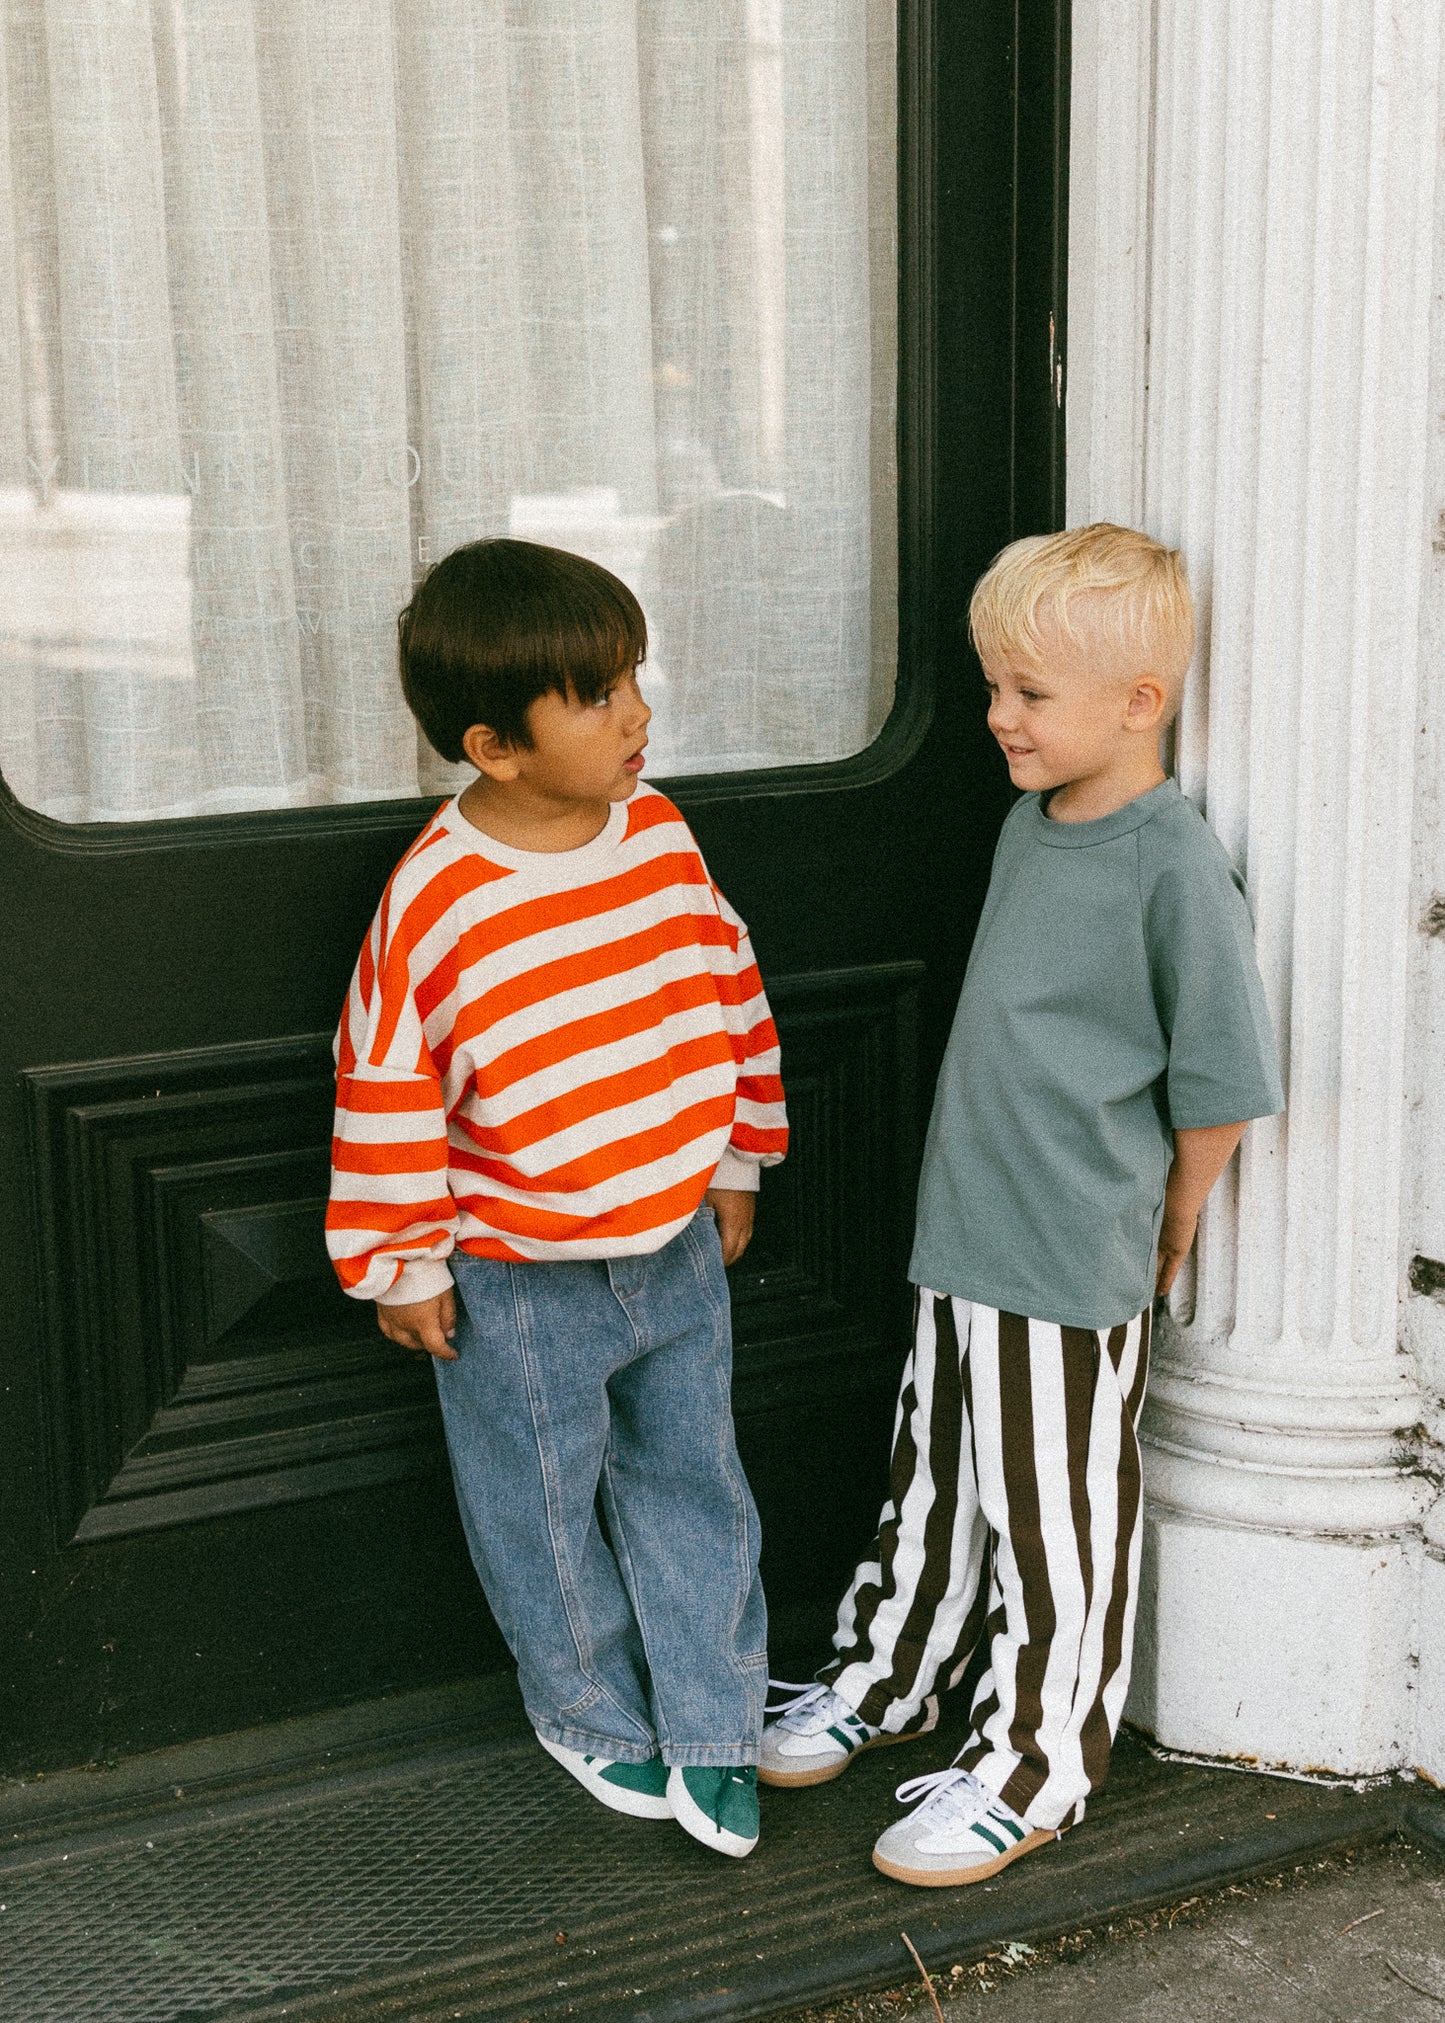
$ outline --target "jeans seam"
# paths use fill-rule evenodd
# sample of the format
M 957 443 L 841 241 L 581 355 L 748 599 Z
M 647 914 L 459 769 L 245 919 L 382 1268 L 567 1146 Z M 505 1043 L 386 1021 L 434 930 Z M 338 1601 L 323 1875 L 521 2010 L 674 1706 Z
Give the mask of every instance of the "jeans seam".
M 631 1334 L 634 1353 L 626 1359 L 627 1365 L 637 1361 L 644 1352 L 644 1345 L 639 1335 L 636 1323 L 626 1301 L 618 1291 L 612 1273 L 613 1259 L 603 1260 L 609 1291 L 621 1312 Z
M 748 1542 L 749 1532 L 747 1507 L 737 1480 L 740 1468 L 734 1439 L 731 1463 L 725 1469 L 734 1506 L 734 1543 L 738 1574 L 738 1597 L 730 1625 L 730 1642 L 734 1666 L 740 1666 L 738 1648 L 742 1619 L 751 1595 L 757 1570 L 749 1566 Z M 731 1398 L 729 1389 L 722 1387 L 725 1391 L 723 1402 L 725 1409 L 720 1416 L 719 1435 L 725 1427 L 731 1429 Z M 722 1373 L 719 1367 L 717 1377 L 721 1388 Z
M 751 1597 L 757 1569 L 749 1565 L 748 1545 L 749 1529 L 747 1502 L 740 1488 L 741 1465 L 733 1437 L 731 1457 L 720 1451 L 734 1509 L 733 1541 L 736 1555 L 738 1599 L 728 1629 L 734 1667 L 741 1673 L 744 1667 L 737 1649 L 743 1616 Z M 684 1233 L 688 1240 L 690 1261 L 714 1320 L 713 1341 L 714 1345 L 713 1372 L 719 1391 L 718 1437 L 720 1450 L 733 1430 L 731 1387 L 726 1379 L 721 1350 L 725 1338 L 731 1348 L 731 1315 L 714 1297 L 696 1237 L 690 1223 Z
M 749 1561 L 748 1500 L 734 1438 L 730 1456 L 726 1451 L 732 1426 L 731 1393 L 724 1364 L 724 1347 L 730 1347 L 730 1311 L 716 1297 L 709 1279 L 708 1264 L 691 1222 L 680 1233 L 687 1252 L 691 1273 L 711 1322 L 712 1369 L 720 1407 L 717 1417 L 718 1460 L 728 1487 L 734 1519 L 732 1532 L 737 1598 L 728 1626 L 731 1665 L 739 1686 L 752 1691 L 753 1675 L 766 1669 L 766 1652 L 743 1654 L 737 1650 L 741 1624 L 756 1582 L 756 1569 Z M 607 1484 L 614 1551 L 629 1573 L 629 1595 L 651 1674 L 652 1664 L 648 1626 L 640 1599 L 640 1590 L 613 1482 L 613 1452 L 610 1438 L 603 1460 L 603 1474 Z M 676 1747 L 664 1733 L 659 1720 L 659 1742 Z M 713 1746 L 732 1748 L 732 1743 Z
M 579 1629 L 571 1569 L 559 1547 L 556 1517 L 555 1485 L 545 1442 L 541 1435 L 542 1410 L 534 1378 L 528 1328 L 523 1316 L 525 1307 L 515 1266 L 507 1264 L 508 1278 L 517 1320 L 519 1346 L 546 1505 L 549 1542 L 553 1564 L 579 1670 L 591 1690 L 570 1706 L 575 1709 L 592 1707 L 600 1701 L 612 1708 L 628 1725 L 637 1726 L 636 1716 L 618 1702 L 594 1670 L 592 1648 Z
M 693 1274 L 703 1298 L 719 1327 L 726 1318 L 730 1326 L 730 1313 L 717 1299 L 710 1283 L 706 1266 L 701 1253 L 701 1248 L 692 1223 L 688 1223 L 680 1233 L 685 1241 Z M 716 1225 L 715 1214 L 712 1222 Z
M 572 1574 L 558 1536 L 556 1487 L 543 1432 L 545 1415 L 534 1377 L 529 1331 L 530 1313 L 519 1286 L 514 1266 L 507 1264 L 508 1283 L 516 1319 L 520 1355 L 547 1515 L 548 1537 L 553 1566 L 580 1673 L 589 1681 L 590 1692 L 572 1706 L 588 1705 L 603 1689 L 593 1674 L 591 1647 L 580 1631 Z
M 611 1430 L 603 1457 L 602 1474 L 607 1486 L 607 1513 L 614 1554 L 627 1576 L 625 1586 L 643 1648 L 649 1681 L 655 1676 L 648 1624 L 641 1605 L 640 1588 L 622 1514 L 613 1483 L 613 1459 Z M 654 1705 L 653 1716 L 660 1744 L 666 1742 L 660 1708 Z

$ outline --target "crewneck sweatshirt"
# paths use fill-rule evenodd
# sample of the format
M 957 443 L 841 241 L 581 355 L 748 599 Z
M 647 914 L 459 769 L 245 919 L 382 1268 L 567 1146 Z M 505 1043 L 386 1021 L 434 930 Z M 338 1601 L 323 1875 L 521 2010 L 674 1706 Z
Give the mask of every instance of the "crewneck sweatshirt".
M 388 1304 L 430 1298 L 449 1285 L 451 1250 L 508 1260 L 596 1259 L 658 1251 L 687 1224 L 710 1185 L 756 1188 L 759 1168 L 781 1160 L 788 1144 L 777 1036 L 745 927 L 713 883 L 683 816 L 664 795 L 642 784 L 589 845 L 559 854 L 513 850 L 475 829 L 452 799 L 441 808 L 393 873 L 357 964 L 335 1046 L 339 1076 L 327 1245 L 345 1291 Z

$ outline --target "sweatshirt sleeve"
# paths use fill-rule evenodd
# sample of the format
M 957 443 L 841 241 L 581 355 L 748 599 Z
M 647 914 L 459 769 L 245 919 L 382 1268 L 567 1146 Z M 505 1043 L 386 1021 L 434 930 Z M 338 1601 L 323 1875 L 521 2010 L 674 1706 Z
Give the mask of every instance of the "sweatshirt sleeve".
M 449 1190 L 446 1115 L 441 1079 L 433 1063 L 415 999 L 406 950 L 388 932 L 388 908 L 385 900 L 359 958 L 336 1040 L 337 1094 L 326 1227 L 328 1250 L 344 1290 L 353 1297 L 395 1304 L 433 1298 L 453 1282 L 446 1260 L 454 1247 L 458 1214 Z
M 746 927 L 724 896 L 713 887 L 731 952 L 729 994 L 738 1014 L 733 1044 L 738 1066 L 735 1115 L 731 1138 L 713 1178 L 714 1186 L 752 1191 L 758 1187 L 760 1168 L 781 1163 L 788 1146 L 788 1127 L 780 1069 L 780 1053 L 778 1037 Z

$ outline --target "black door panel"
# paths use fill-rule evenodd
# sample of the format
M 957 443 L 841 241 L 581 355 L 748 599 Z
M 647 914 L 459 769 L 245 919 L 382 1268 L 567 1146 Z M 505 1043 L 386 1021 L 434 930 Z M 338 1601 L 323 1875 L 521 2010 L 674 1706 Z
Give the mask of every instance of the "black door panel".
M 508 1660 L 465 1559 L 427 1370 L 393 1349 L 332 1281 L 318 1240 L 330 1125 L 330 1039 L 354 958 L 387 873 L 430 811 L 420 802 L 77 830 L 47 821 L 0 798 L 6 996 L 0 1074 L 9 1120 L 0 1180 L 13 1269 L 0 1317 L 1 1772 L 78 1763 L 502 1667 Z M 901 19 L 900 677 L 894 716 L 871 750 L 839 765 L 676 783 L 715 875 L 749 923 L 778 1016 L 795 1137 L 788 1163 L 764 1181 L 756 1239 L 734 1279 L 740 1436 L 765 1519 L 765 1573 L 776 1620 L 833 1598 L 875 1516 L 910 1299 L 904 1277 L 922 1116 L 1008 795 L 960 622 L 971 581 L 1010 535 L 1058 523 L 1066 6 L 912 0 Z

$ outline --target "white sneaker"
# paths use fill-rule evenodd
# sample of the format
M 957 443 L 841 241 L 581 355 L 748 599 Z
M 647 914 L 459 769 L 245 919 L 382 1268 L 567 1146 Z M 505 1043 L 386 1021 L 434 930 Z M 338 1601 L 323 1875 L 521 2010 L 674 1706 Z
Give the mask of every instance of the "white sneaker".
M 623 1763 L 569 1749 L 538 1733 L 537 1738 L 544 1750 L 606 1807 L 635 1818 L 668 1819 L 674 1816 L 666 1794 L 668 1771 L 659 1755 L 641 1764 Z
M 777 1716 L 763 1730 L 758 1773 L 760 1782 L 773 1787 L 797 1787 L 818 1784 L 839 1777 L 856 1754 L 871 1747 L 916 1739 L 914 1734 L 892 1734 L 867 1724 L 826 1684 L 803 1685 L 770 1679 L 770 1689 L 795 1695 L 771 1711 Z
M 1025 1854 L 1060 1837 L 1061 1830 L 1033 1828 L 970 1774 L 956 1767 L 908 1781 L 898 1787 L 896 1797 L 903 1803 L 921 1799 L 911 1816 L 886 1830 L 875 1845 L 872 1861 L 886 1875 L 911 1884 L 928 1887 L 957 1886 L 989 1878 Z

